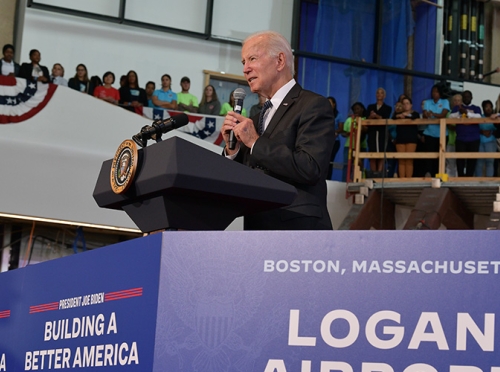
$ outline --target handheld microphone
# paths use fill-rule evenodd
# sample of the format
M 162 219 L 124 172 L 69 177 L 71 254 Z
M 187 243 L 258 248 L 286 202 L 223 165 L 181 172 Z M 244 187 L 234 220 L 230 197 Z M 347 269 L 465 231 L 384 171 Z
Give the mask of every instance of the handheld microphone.
M 233 93 L 234 101 L 235 99 L 234 107 L 233 111 L 239 114 L 241 114 L 243 106 L 243 101 L 246 95 L 245 89 L 241 88 L 237 88 Z M 234 134 L 234 130 L 231 130 L 229 136 L 229 140 L 228 147 L 230 150 L 234 150 L 236 146 L 237 140 Z
M 132 137 L 135 143 L 137 143 L 140 147 L 144 147 L 147 145 L 147 141 L 152 138 L 156 140 L 156 142 L 160 142 L 162 134 L 163 134 L 186 125 L 189 123 L 189 119 L 187 115 L 182 113 L 172 117 L 162 120 L 157 120 L 152 123 L 151 126 L 147 125 L 141 128 L 140 132 Z

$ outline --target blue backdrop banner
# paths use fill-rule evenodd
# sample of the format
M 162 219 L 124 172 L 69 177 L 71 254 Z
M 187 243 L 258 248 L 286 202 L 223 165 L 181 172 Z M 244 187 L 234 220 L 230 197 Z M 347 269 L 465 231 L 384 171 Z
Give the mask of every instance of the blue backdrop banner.
M 500 372 L 499 322 L 495 319 L 500 313 L 500 261 L 498 253 L 499 233 L 480 231 L 335 231 L 331 232 L 167 232 L 0 274 L 0 371 L 86 370 L 163 371 L 254 371 L 277 372 L 291 371 L 434 372 Z

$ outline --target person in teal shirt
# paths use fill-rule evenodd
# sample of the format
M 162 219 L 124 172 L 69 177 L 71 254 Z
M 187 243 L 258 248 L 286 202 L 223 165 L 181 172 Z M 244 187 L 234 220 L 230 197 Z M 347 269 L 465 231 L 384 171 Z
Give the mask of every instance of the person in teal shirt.
M 171 78 L 169 74 L 164 74 L 161 79 L 162 84 L 162 88 L 154 91 L 152 98 L 152 102 L 155 108 L 161 108 L 166 109 L 177 110 L 178 105 L 177 104 L 177 94 L 171 90 Z
M 441 98 L 441 93 L 438 85 L 433 85 L 431 92 L 431 99 L 424 101 L 423 114 L 423 118 L 428 119 L 437 119 L 446 118 L 450 108 L 448 100 Z M 424 131 L 424 151 L 438 153 L 440 146 L 440 128 L 439 124 L 429 124 Z M 439 171 L 439 159 L 426 159 L 425 172 L 430 174 L 433 178 Z M 446 135 L 448 135 L 448 130 L 446 130 Z
M 492 133 L 497 129 L 493 123 L 483 123 L 479 124 L 480 132 L 480 141 L 479 152 L 497 152 L 497 143 L 495 135 Z M 494 173 L 494 158 L 483 158 L 477 160 L 475 171 L 475 177 L 483 177 L 483 167 L 485 177 L 493 177 Z M 493 103 L 489 100 L 482 101 L 483 116 L 495 118 L 499 115 L 493 113 Z

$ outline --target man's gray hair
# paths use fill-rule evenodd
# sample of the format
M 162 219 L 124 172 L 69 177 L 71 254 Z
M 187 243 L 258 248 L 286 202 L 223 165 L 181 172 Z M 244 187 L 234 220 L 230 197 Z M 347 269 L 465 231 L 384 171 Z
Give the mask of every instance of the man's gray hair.
M 268 30 L 269 31 L 261 31 L 253 34 L 249 36 L 243 41 L 243 45 L 249 40 L 260 36 L 264 36 L 268 52 L 271 56 L 276 57 L 282 52 L 284 53 L 286 60 L 286 67 L 290 72 L 293 77 L 294 75 L 294 58 L 293 53 L 291 47 L 289 43 L 284 36 L 277 32 Z

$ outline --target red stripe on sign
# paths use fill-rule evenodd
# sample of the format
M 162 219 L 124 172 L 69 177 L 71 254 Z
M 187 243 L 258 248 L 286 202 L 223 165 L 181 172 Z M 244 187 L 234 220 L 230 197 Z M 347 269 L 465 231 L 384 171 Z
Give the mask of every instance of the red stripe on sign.
M 48 311 L 58 310 L 59 308 L 59 303 L 57 302 L 52 302 L 54 303 L 49 303 L 45 304 L 30 306 L 29 314 L 36 313 Z
M 9 86 L 15 86 L 17 85 L 16 78 L 12 76 L 6 76 L 0 75 L 0 85 Z
M 3 310 L 5 311 L 0 311 L 0 318 L 5 318 L 10 317 L 11 311 L 9 310 Z
M 106 293 L 105 296 L 105 301 L 110 301 L 123 299 L 135 297 L 142 296 L 143 292 L 143 288 L 141 286 L 140 288 L 136 288 L 119 291 Z

